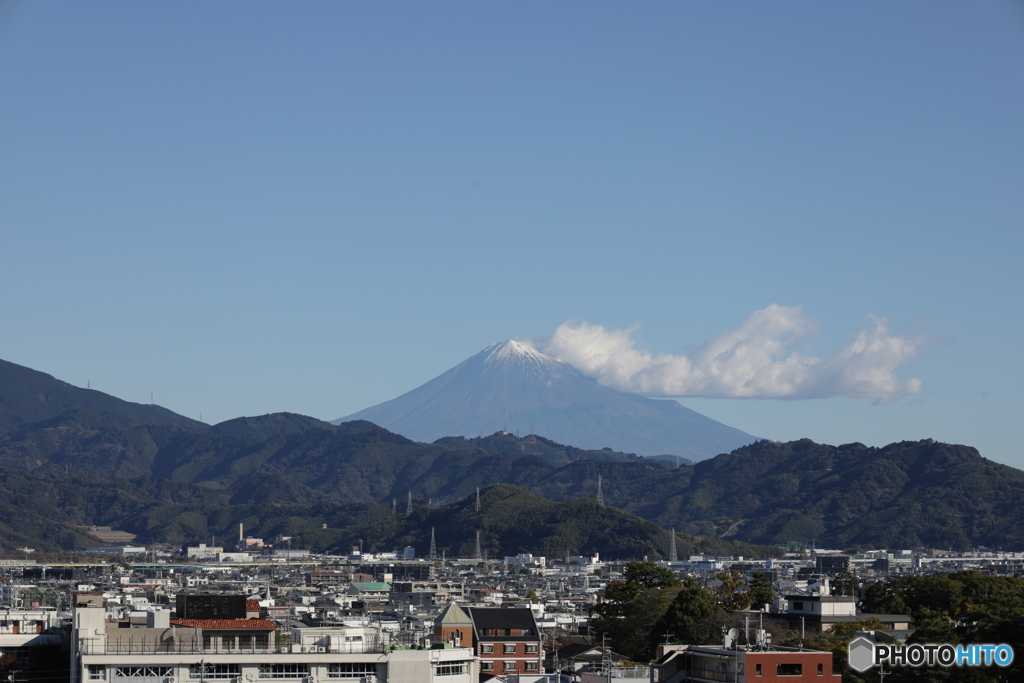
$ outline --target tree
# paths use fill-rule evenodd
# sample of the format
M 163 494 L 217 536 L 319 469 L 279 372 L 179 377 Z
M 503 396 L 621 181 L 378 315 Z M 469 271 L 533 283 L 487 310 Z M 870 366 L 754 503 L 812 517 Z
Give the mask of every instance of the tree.
M 652 631 L 682 584 L 671 571 L 652 562 L 629 562 L 624 569 L 625 580 L 609 584 L 605 589 L 602 602 L 592 608 L 592 613 L 596 615 L 592 627 L 594 633 L 606 633 L 611 637 L 614 648 L 634 659 L 642 660 L 649 657 L 653 650 Z
M 714 578 L 719 581 L 719 585 L 714 589 L 714 593 L 721 605 L 727 610 L 737 610 L 747 608 L 751 603 L 750 591 L 746 590 L 747 584 L 743 572 L 736 570 L 727 570 L 715 574 Z
M 539 597 L 534 589 L 530 589 L 526 596 L 526 599 L 533 600 L 539 599 Z
M 857 578 L 851 572 L 844 572 L 836 577 L 833 583 L 832 591 L 834 595 L 855 597 L 858 584 Z
M 664 614 L 654 627 L 652 634 L 654 641 L 658 640 L 667 634 L 681 644 L 704 644 L 700 626 L 702 620 L 723 612 L 714 595 L 698 585 L 693 578 L 687 577 L 682 583 L 682 587 L 668 606 Z
M 639 562 L 635 561 L 627 563 L 624 569 L 625 582 L 634 584 L 643 588 L 658 588 L 678 586 L 682 584 L 671 570 L 651 562 Z
M 754 609 L 758 610 L 763 609 L 765 604 L 771 604 L 775 597 L 773 586 L 767 575 L 762 572 L 754 572 L 752 576 L 752 580 L 749 585 L 748 593 L 750 597 L 750 609 Z

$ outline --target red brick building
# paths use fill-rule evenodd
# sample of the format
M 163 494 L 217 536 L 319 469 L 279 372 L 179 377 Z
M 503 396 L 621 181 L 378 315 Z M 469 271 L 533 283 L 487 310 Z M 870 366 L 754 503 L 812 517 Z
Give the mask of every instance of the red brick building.
M 840 683 L 841 675 L 832 671 L 832 653 L 823 651 L 778 647 L 767 649 L 736 649 L 717 646 L 684 646 L 660 646 L 658 661 L 652 666 L 651 683 L 682 683 L 714 681 L 728 681 L 738 683 L 788 683 L 817 682 Z
M 463 608 L 452 602 L 434 623 L 434 639 L 444 642 L 449 642 L 456 646 L 473 646 L 480 659 L 480 676 L 483 681 L 493 676 L 514 673 L 525 675 L 542 673 L 542 659 L 541 636 L 532 611 L 527 608 Z

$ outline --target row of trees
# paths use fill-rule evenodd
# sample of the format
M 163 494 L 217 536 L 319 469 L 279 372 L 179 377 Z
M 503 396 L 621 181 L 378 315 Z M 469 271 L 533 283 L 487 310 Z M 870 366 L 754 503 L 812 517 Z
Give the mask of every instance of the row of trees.
M 650 562 L 632 562 L 625 565 L 623 581 L 610 584 L 606 589 L 604 601 L 593 608 L 595 621 L 593 625 L 597 632 L 607 633 L 617 651 L 636 661 L 646 661 L 652 657 L 658 643 L 666 641 L 695 644 L 720 642 L 722 625 L 732 625 L 726 611 L 762 607 L 773 600 L 772 584 L 763 573 L 755 573 L 749 583 L 743 573 L 736 570 L 724 571 L 715 575 L 716 583 L 710 590 L 701 586 L 692 578 L 679 579 L 668 569 Z
M 976 572 L 962 572 L 945 575 L 906 577 L 874 582 L 863 593 L 862 612 L 880 614 L 905 614 L 911 617 L 910 643 L 935 644 L 1010 644 L 1018 655 L 1010 667 L 895 668 L 885 683 L 999 683 L 1024 681 L 1024 578 L 986 576 Z M 759 609 L 773 598 L 771 583 L 764 574 L 754 573 L 749 582 L 741 571 L 725 571 L 714 575 L 716 580 L 704 588 L 693 578 L 678 579 L 670 570 L 649 562 L 632 562 L 625 566 L 624 580 L 608 585 L 603 602 L 593 608 L 595 632 L 608 634 L 613 649 L 635 661 L 650 661 L 659 642 L 710 644 L 720 642 L 722 629 L 737 625 L 728 610 Z M 833 652 L 835 671 L 842 674 L 844 683 L 876 683 L 880 680 L 877 667 L 861 674 L 847 667 L 847 646 L 859 630 L 883 630 L 886 626 L 876 619 L 868 618 L 835 625 L 823 634 L 808 638 L 803 644 L 808 648 Z M 788 630 L 782 623 L 769 620 L 763 625 L 771 632 L 774 644 L 797 646 L 798 635 Z M 835 587 L 842 593 L 854 594 L 858 587 L 854 577 L 843 574 Z

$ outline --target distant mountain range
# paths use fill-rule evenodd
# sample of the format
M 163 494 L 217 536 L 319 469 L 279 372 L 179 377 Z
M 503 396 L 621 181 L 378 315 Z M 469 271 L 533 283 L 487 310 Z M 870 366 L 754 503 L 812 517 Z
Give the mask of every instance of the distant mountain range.
M 238 418 L 209 427 L 158 407 L 131 404 L 97 392 L 83 392 L 41 373 L 8 364 L 1 366 L 0 395 L 6 432 L 0 433 L 0 547 L 80 547 L 94 543 L 77 524 L 111 525 L 139 535 L 139 541 L 186 542 L 233 534 L 241 521 L 256 536 L 292 535 L 318 550 L 342 548 L 359 537 L 371 548 L 388 549 L 391 543 L 421 545 L 433 525 L 454 553 L 467 542 L 462 516 L 475 491 L 500 491 L 501 505 L 475 522 L 494 553 L 571 546 L 579 552 L 597 551 L 616 557 L 665 557 L 669 528 L 677 530 L 677 547 L 750 554 L 752 547 L 800 540 L 830 547 L 988 547 L 1024 550 L 1024 472 L 983 459 L 974 448 L 924 441 L 870 448 L 857 443 L 834 447 L 805 440 L 788 443 L 760 441 L 690 466 L 615 451 L 582 449 L 539 436 L 498 432 L 476 438 L 446 437 L 429 444 L 413 441 L 365 420 L 337 425 L 290 413 Z M 403 504 L 412 493 L 415 513 L 406 518 Z M 594 512 L 599 484 L 606 507 Z
M 697 461 L 755 442 L 755 437 L 689 410 L 674 400 L 655 400 L 606 388 L 570 365 L 542 353 L 525 343 L 509 341 L 492 345 L 448 371 L 402 396 L 334 421 L 367 420 L 418 441 L 431 442 L 446 436 L 479 436 L 502 430 L 522 434 L 537 433 L 553 440 L 586 449 L 606 448 L 648 456 L 667 454 Z

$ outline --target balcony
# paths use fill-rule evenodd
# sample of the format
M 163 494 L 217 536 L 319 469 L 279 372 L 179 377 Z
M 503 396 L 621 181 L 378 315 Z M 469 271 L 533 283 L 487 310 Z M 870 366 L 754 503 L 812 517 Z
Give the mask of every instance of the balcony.
M 79 643 L 79 652 L 84 655 L 102 655 L 106 654 L 129 655 L 186 654 L 221 655 L 242 654 L 272 654 L 279 655 L 321 653 L 326 654 L 381 654 L 386 650 L 379 643 L 371 641 L 345 643 L 275 646 L 229 647 L 220 647 L 211 643 L 204 646 L 203 642 L 192 639 L 171 640 L 159 642 L 133 641 L 112 643 L 103 638 L 80 638 Z

